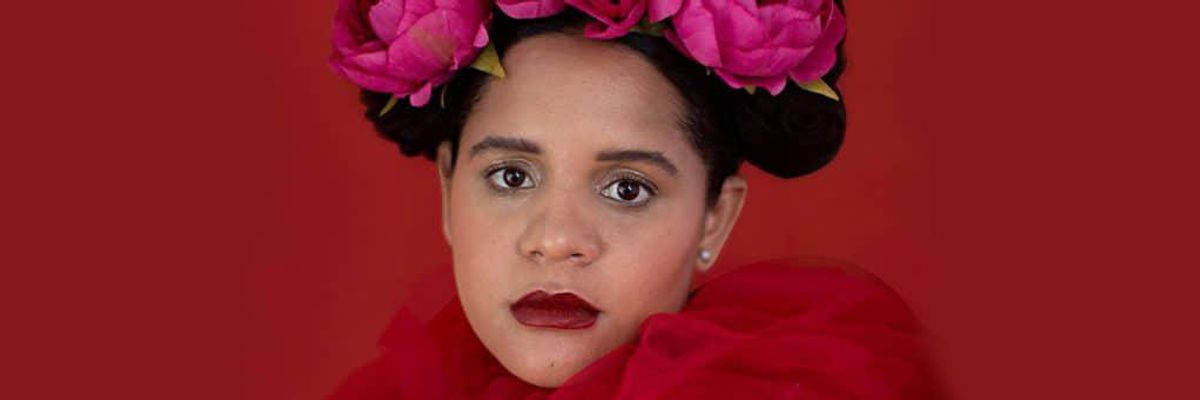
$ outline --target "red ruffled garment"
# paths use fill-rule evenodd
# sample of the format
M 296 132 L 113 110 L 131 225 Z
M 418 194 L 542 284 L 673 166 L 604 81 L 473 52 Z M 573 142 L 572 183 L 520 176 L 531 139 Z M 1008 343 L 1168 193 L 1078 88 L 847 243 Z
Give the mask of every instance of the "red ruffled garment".
M 927 399 L 940 397 L 929 370 L 917 322 L 903 301 L 882 282 L 864 273 L 830 264 L 815 266 L 772 261 L 745 266 L 719 276 L 700 286 L 679 313 L 652 315 L 643 322 L 636 340 L 620 347 L 585 368 L 557 389 L 543 389 L 523 382 L 506 371 L 473 334 L 456 299 L 426 325 L 406 311 L 399 312 L 380 341 L 381 356 L 353 372 L 333 393 L 332 400 L 459 399 L 717 399 L 742 398 L 799 399 Z

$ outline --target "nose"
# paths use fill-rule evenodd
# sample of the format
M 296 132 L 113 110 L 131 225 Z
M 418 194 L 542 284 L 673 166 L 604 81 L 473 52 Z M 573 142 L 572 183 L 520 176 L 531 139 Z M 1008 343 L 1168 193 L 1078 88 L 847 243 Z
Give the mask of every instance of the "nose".
M 563 264 L 579 266 L 586 266 L 598 259 L 603 247 L 595 225 L 589 221 L 586 214 L 568 200 L 550 200 L 532 206 L 537 207 L 519 240 L 518 250 L 523 256 L 538 264 Z

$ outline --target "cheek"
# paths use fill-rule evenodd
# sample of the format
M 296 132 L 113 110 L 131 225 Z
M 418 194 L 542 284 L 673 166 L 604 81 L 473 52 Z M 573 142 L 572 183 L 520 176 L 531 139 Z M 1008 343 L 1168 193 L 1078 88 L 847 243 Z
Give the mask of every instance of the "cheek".
M 604 291 L 616 318 L 621 319 L 627 334 L 634 334 L 643 319 L 653 313 L 678 311 L 682 307 L 696 266 L 694 255 L 702 230 L 703 207 L 691 207 L 676 205 L 640 217 L 637 221 L 624 226 L 613 226 L 620 231 L 607 235 L 611 240 L 604 271 L 599 272 L 603 275 Z
M 500 213 L 487 198 L 472 192 L 471 188 L 454 186 L 449 204 L 449 224 L 455 281 L 464 307 L 474 309 L 478 307 L 491 308 L 492 303 L 497 303 L 505 296 L 504 288 L 496 282 L 512 282 L 511 277 L 505 275 L 507 269 L 500 267 L 515 254 L 512 244 L 514 240 L 512 222 L 495 217 Z

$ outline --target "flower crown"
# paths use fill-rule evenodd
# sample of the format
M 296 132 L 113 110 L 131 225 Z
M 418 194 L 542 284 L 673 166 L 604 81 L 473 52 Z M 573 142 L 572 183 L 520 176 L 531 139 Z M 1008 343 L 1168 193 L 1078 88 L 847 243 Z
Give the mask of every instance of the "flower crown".
M 684 55 L 716 73 L 727 85 L 753 93 L 759 86 L 778 96 L 790 79 L 802 89 L 839 101 L 837 93 L 821 79 L 837 62 L 836 48 L 846 33 L 845 20 L 838 6 L 829 0 L 494 0 L 500 11 L 514 19 L 544 18 L 560 13 L 569 5 L 593 18 L 583 27 L 586 38 L 602 40 L 614 39 L 633 32 L 664 37 Z M 399 99 L 407 97 L 414 108 L 428 104 L 434 88 L 448 81 L 457 70 L 468 66 L 502 78 L 505 74 L 494 47 L 490 43 L 488 32 L 493 13 L 491 0 L 340 0 L 333 30 L 333 53 L 329 60 L 335 72 L 366 90 L 394 94 L 380 115 L 387 112 Z

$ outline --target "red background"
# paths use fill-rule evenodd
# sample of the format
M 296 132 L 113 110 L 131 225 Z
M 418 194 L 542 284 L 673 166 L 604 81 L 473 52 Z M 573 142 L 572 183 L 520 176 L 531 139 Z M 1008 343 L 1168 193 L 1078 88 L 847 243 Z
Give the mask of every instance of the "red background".
M 3 398 L 318 398 L 374 352 L 373 341 L 397 306 L 444 289 L 448 251 L 439 234 L 435 174 L 427 161 L 400 158 L 394 147 L 372 136 L 350 85 L 337 79 L 324 65 L 334 0 L 295 2 L 51 2 L 11 5 L 3 18 L 3 183 L 4 283 Z M 848 1 L 850 68 L 844 81 L 851 119 L 846 149 L 829 168 L 809 178 L 782 182 L 750 169 L 750 201 L 721 261 L 725 265 L 778 256 L 821 255 L 847 260 L 871 270 L 897 288 L 927 325 L 941 372 L 953 395 L 972 399 L 1053 398 L 1183 398 L 1196 370 L 1195 317 L 1196 240 L 1194 134 L 1200 132 L 1186 115 L 1195 107 L 1192 46 L 1170 41 L 1195 36 L 1184 10 L 1166 10 L 1165 3 L 1121 9 L 1088 2 L 1009 4 L 939 0 Z

